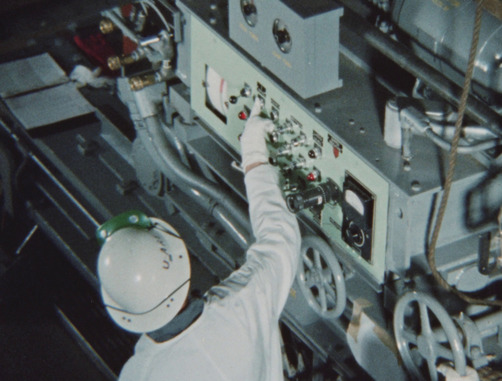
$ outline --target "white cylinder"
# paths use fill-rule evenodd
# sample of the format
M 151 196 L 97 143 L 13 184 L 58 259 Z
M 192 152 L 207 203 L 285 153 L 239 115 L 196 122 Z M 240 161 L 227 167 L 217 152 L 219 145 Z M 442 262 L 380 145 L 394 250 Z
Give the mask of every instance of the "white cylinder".
M 384 131 L 384 140 L 387 145 L 392 148 L 399 149 L 402 147 L 402 138 L 400 121 L 399 112 L 395 99 L 392 99 L 387 102 L 385 110 Z

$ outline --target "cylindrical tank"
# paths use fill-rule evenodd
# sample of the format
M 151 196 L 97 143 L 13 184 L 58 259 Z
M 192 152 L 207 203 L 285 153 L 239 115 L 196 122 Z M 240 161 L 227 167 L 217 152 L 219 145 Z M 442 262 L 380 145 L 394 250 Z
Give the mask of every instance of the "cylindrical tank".
M 410 43 L 417 55 L 443 73 L 447 77 L 461 85 L 468 61 L 474 23 L 476 3 L 472 0 L 395 0 L 392 4 L 392 19 L 410 38 Z M 486 10 L 483 14 L 475 69 L 473 89 L 485 98 L 488 94 L 492 99 L 502 92 L 502 22 Z

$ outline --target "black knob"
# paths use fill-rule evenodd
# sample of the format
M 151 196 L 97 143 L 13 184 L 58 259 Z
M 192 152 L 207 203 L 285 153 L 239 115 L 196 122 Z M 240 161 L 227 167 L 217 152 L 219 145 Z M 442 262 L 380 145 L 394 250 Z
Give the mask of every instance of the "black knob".
M 349 224 L 345 233 L 348 241 L 354 245 L 358 247 L 362 247 L 364 245 L 365 237 L 364 233 L 360 227 L 353 222 L 351 221 Z
M 275 35 L 275 36 L 277 43 L 281 45 L 286 43 L 290 42 L 290 36 L 287 30 L 285 29 L 280 29 L 279 31 L 278 29 Z
M 318 186 L 299 193 L 289 195 L 286 197 L 286 201 L 288 208 L 291 212 L 296 213 L 304 209 L 315 207 L 319 207 L 330 201 L 338 201 L 340 194 L 339 187 L 331 181 L 327 181 L 326 183 L 318 185 Z
M 256 7 L 254 4 L 248 3 L 244 5 L 242 9 L 244 14 L 244 15 L 248 16 L 252 15 L 256 13 Z

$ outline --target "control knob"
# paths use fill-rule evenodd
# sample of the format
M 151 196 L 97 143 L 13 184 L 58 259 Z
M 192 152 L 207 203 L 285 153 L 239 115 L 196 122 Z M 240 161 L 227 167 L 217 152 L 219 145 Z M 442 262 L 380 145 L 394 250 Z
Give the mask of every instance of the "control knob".
M 313 159 L 317 159 L 321 157 L 322 153 L 322 151 L 319 147 L 315 147 L 308 151 L 308 154 L 309 158 Z
M 240 92 L 241 96 L 246 97 L 250 97 L 252 93 L 252 91 L 251 87 L 247 84 L 245 84 L 243 88 L 242 88 Z
M 277 150 L 277 156 L 283 156 L 291 154 L 292 150 L 292 148 L 291 144 L 287 143 L 285 144 Z
M 293 170 L 298 169 L 304 168 L 306 165 L 306 161 L 303 157 L 299 157 L 297 161 L 291 161 L 289 164 L 282 168 L 283 172 L 286 176 L 290 174 Z
M 320 207 L 326 203 L 331 202 L 337 203 L 340 197 L 340 191 L 337 185 L 332 181 L 328 180 L 328 181 L 313 188 L 297 193 L 286 196 L 286 201 L 288 208 L 291 212 L 296 213 L 304 209 L 316 207 Z
M 295 147 L 301 146 L 305 144 L 307 142 L 307 138 L 305 134 L 301 133 L 300 135 L 295 138 L 291 140 L 291 144 Z
M 277 133 L 282 134 L 288 133 L 292 133 L 294 132 L 293 128 L 293 124 L 291 121 L 287 120 L 286 120 L 284 124 L 280 126 L 276 129 Z

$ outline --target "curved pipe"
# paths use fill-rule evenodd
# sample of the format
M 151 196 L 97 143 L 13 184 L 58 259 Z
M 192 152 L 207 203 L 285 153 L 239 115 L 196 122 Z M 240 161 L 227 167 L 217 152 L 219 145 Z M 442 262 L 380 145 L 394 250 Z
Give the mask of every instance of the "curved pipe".
M 155 162 L 168 177 L 175 178 L 177 183 L 181 183 L 181 186 L 189 189 L 197 202 L 204 207 L 222 224 L 225 229 L 236 241 L 240 247 L 245 248 L 249 247 L 249 233 L 251 230 L 249 221 L 246 213 L 226 194 L 214 184 L 206 179 L 195 174 L 188 169 L 178 158 L 163 131 L 157 116 L 153 115 L 142 119 L 143 125 L 136 123 L 138 136 Z
M 425 117 L 425 115 L 413 107 L 407 107 L 400 112 L 402 126 L 403 156 L 408 158 L 409 152 L 409 147 L 411 135 L 411 129 L 416 132 L 424 135 L 430 139 L 434 144 L 445 150 L 451 150 L 451 143 L 443 137 L 439 135 L 436 130 L 447 132 L 455 126 L 446 126 L 431 122 Z M 460 154 L 472 154 L 478 152 L 487 150 L 496 147 L 500 145 L 500 141 L 492 131 L 484 127 L 472 127 L 468 126 L 463 129 L 466 135 L 469 134 L 479 137 L 489 136 L 492 138 L 471 144 L 459 145 L 457 151 Z
M 459 145 L 457 151 L 460 154 L 471 154 L 477 152 L 484 151 L 495 147 L 499 145 L 499 141 L 495 139 L 489 140 L 470 145 Z M 451 150 L 451 143 L 447 141 L 430 129 L 425 130 L 425 135 L 433 141 L 437 145 L 441 148 L 445 150 Z
M 468 125 L 461 128 L 463 136 L 468 137 L 479 139 L 484 139 L 488 140 L 497 138 L 497 136 L 487 128 L 480 126 L 472 126 Z M 440 135 L 444 135 L 452 138 L 454 134 L 455 126 L 453 125 L 444 125 L 432 122 L 429 123 L 434 133 Z

